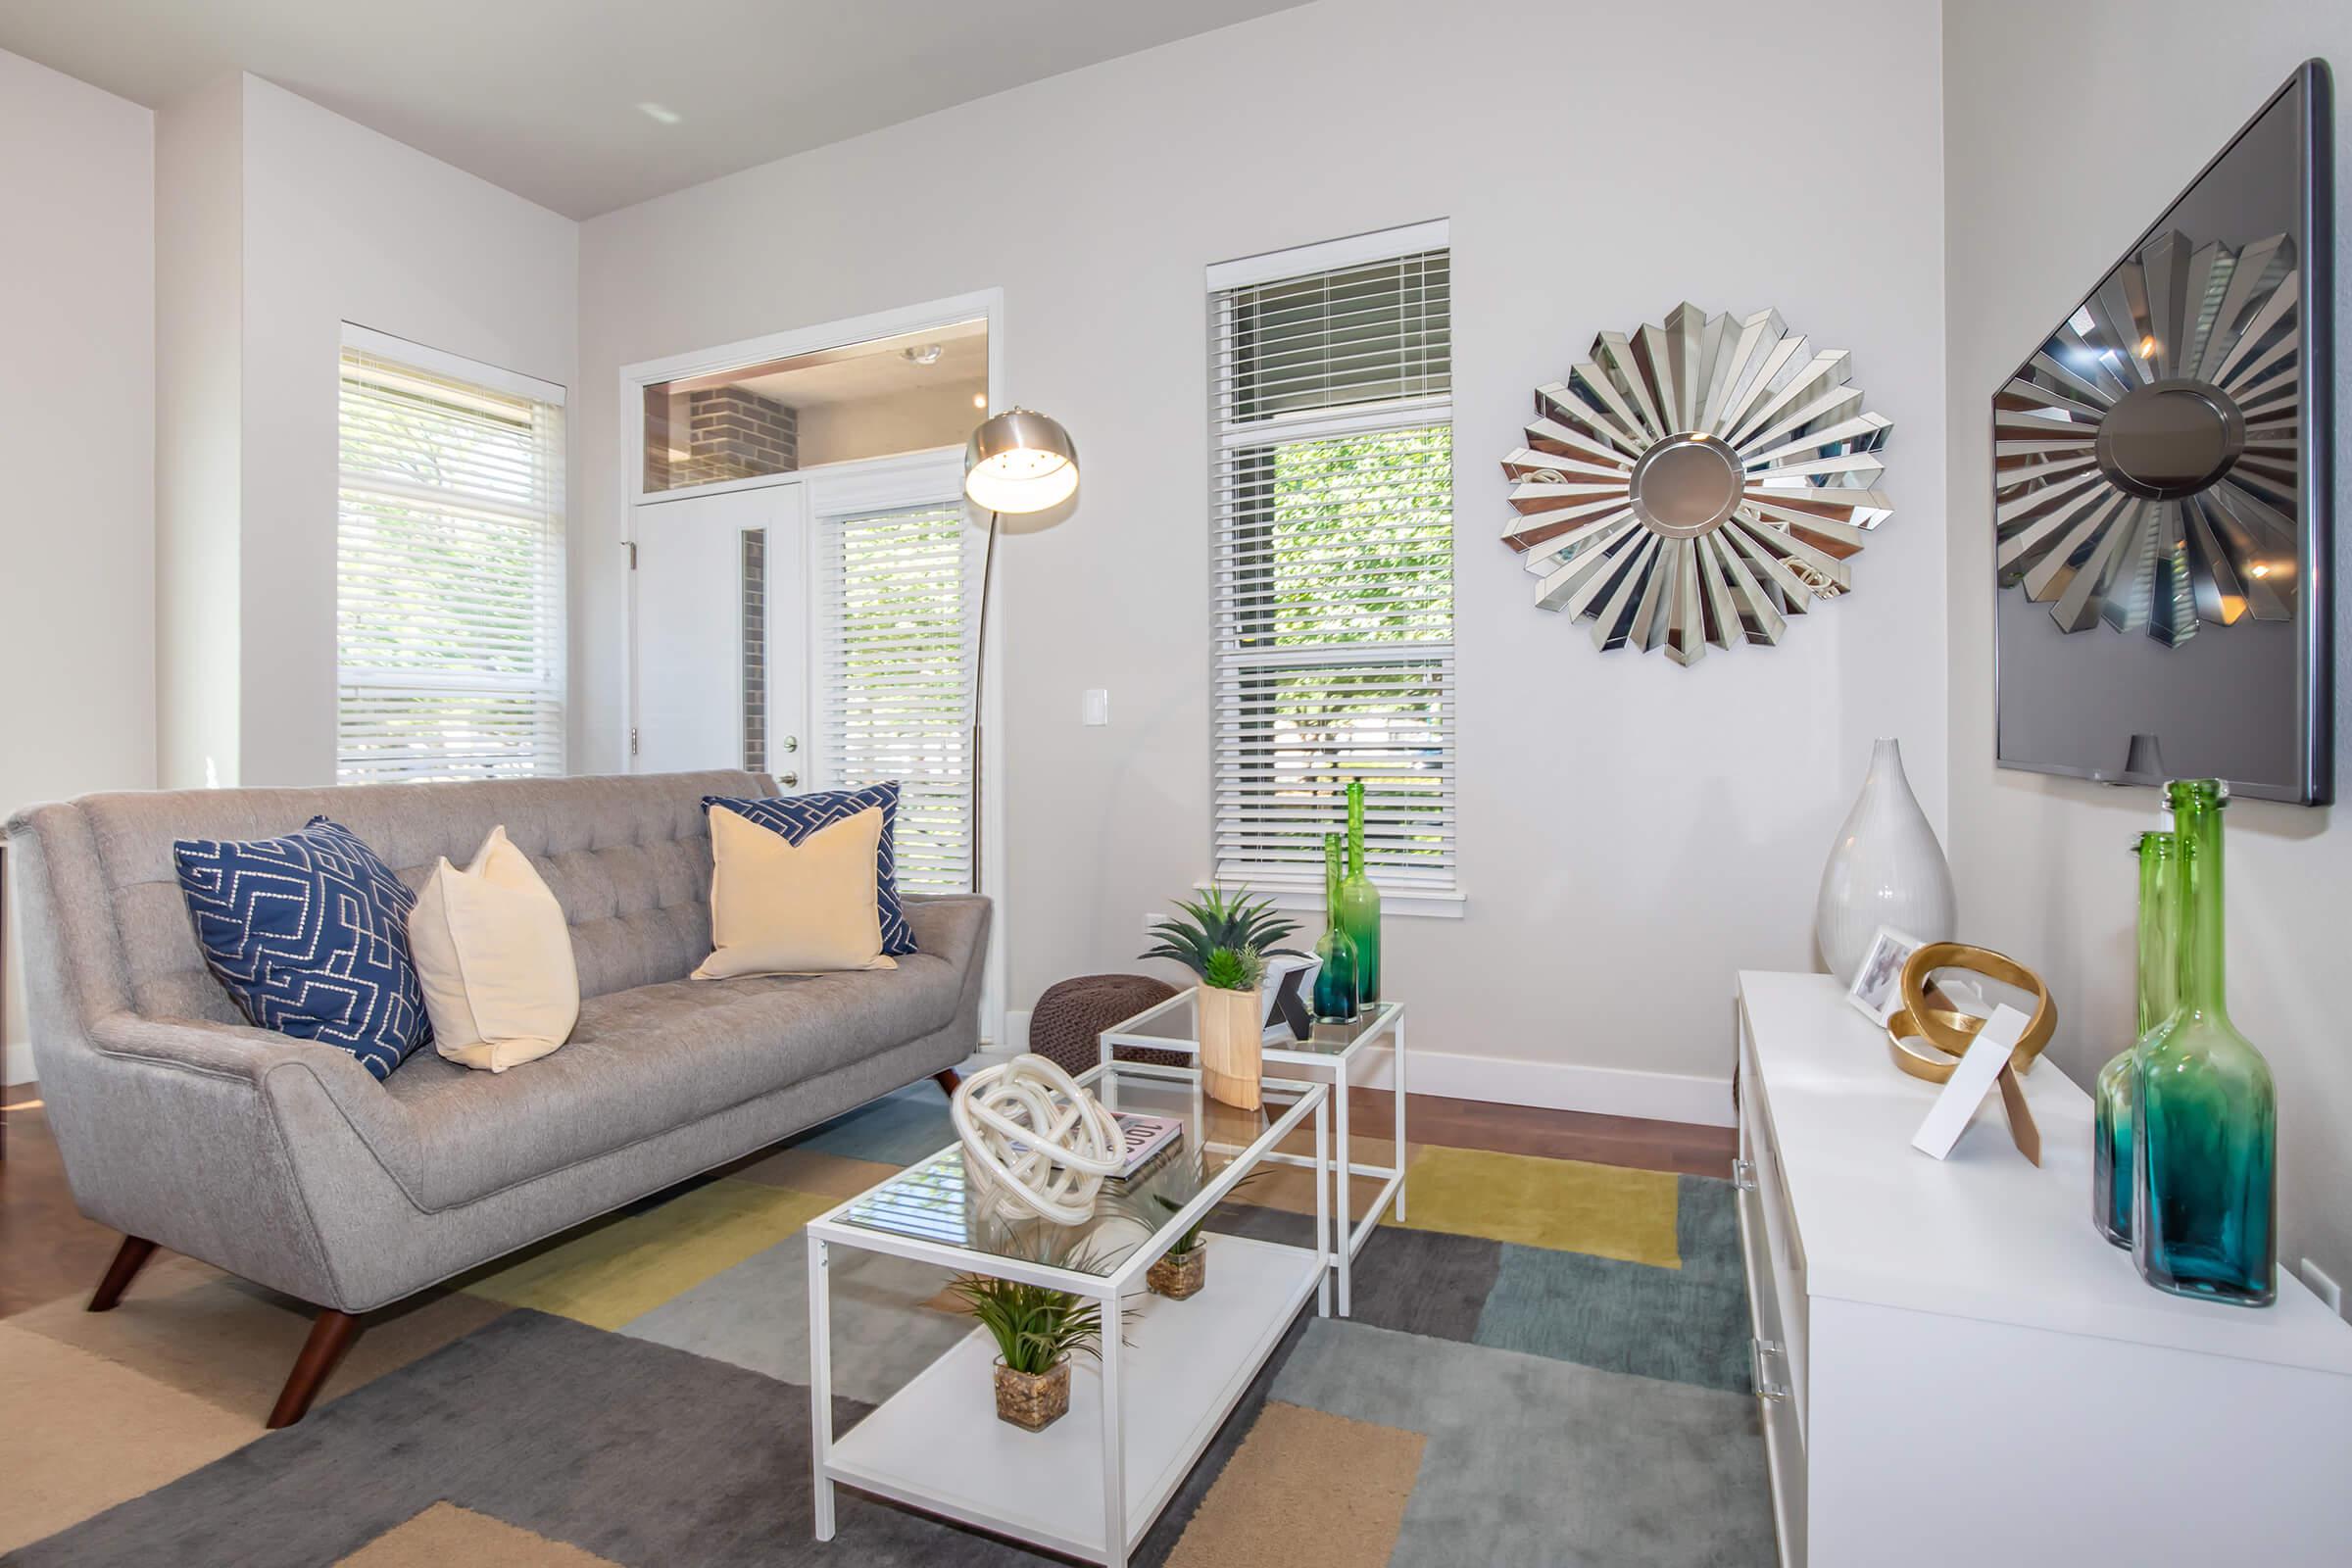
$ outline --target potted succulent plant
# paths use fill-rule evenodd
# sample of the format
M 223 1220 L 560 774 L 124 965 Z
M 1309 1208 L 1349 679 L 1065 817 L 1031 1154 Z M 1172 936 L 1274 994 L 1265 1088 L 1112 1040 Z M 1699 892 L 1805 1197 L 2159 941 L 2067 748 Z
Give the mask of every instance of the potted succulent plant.
M 1147 1286 L 1153 1293 L 1179 1301 L 1198 1294 L 1204 1286 L 1208 1237 L 1204 1227 L 1208 1216 L 1204 1212 L 1147 1271 Z M 1188 1189 L 1182 1195 L 1160 1192 L 1152 1193 L 1150 1201 L 1166 1214 L 1180 1212 L 1209 1178 L 1203 1161 L 1196 1156 Z M 1227 1196 L 1230 1200 L 1253 1183 L 1261 1172 L 1254 1170 L 1234 1185 Z
M 1102 1319 L 1100 1303 L 1054 1289 L 978 1275 L 961 1275 L 948 1288 L 991 1333 L 1001 1351 L 993 1374 L 998 1418 L 1032 1432 L 1042 1431 L 1068 1411 L 1071 1356 L 1081 1353 L 1100 1357 Z
M 1245 889 L 1229 895 L 1213 884 L 1198 902 L 1175 901 L 1181 915 L 1162 917 L 1151 929 L 1157 942 L 1140 956 L 1174 960 L 1192 970 L 1200 979 L 1198 1003 L 1203 1089 L 1210 1098 L 1241 1109 L 1255 1110 L 1261 1105 L 1263 1004 L 1260 989 L 1268 956 L 1304 956 L 1276 945 L 1296 931 L 1296 925 L 1276 911 L 1270 900 L 1250 900 Z

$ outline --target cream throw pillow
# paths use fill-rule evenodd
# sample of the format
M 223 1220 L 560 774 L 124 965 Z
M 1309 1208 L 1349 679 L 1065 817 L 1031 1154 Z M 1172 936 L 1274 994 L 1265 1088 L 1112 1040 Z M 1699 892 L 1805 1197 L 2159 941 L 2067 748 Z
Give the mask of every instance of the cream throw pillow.
M 699 979 L 898 967 L 883 952 L 877 892 L 877 854 L 882 825 L 882 810 L 872 807 L 810 833 L 796 846 L 780 834 L 723 807 L 709 809 L 714 865 L 711 891 L 712 954 L 693 974 Z
M 562 907 L 523 853 L 511 844 L 502 825 L 493 829 L 468 866 L 461 872 L 444 857 L 425 881 L 411 914 L 408 934 L 439 1054 L 469 1067 L 499 1072 L 554 1052 L 568 1038 L 579 1012 L 579 988 L 569 930 Z

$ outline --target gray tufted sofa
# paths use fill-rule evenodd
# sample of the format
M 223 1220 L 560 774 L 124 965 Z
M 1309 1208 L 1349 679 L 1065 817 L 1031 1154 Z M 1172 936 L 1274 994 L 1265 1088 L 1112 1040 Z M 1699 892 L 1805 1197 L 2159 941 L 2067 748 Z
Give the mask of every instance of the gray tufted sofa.
M 718 772 L 620 777 L 100 795 L 21 811 L 7 824 L 21 908 L 34 1054 L 43 1096 L 78 1207 L 128 1238 L 90 1306 L 106 1310 L 159 1243 L 318 1306 L 320 1313 L 270 1424 L 298 1419 L 366 1312 L 762 1147 L 892 1090 L 951 1071 L 973 1051 L 990 908 L 981 897 L 909 898 L 906 909 L 920 948 L 894 971 L 700 982 L 686 977 L 710 950 L 710 853 L 702 796 L 775 794 L 759 774 Z M 381 1084 L 346 1053 L 249 1027 L 202 961 L 170 853 L 174 838 L 253 839 L 287 833 L 320 812 L 353 829 L 415 887 L 442 855 L 463 864 L 496 824 L 532 858 L 569 917 L 583 999 L 576 1030 L 564 1050 L 501 1074 L 471 1071 L 421 1049 Z

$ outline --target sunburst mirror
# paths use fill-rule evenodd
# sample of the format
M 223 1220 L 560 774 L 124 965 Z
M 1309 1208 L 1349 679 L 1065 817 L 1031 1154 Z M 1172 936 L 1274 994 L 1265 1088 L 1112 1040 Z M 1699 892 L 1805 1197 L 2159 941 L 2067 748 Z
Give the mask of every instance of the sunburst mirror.
M 2168 229 L 2136 248 L 2016 373 L 1994 402 L 1997 557 L 2000 585 L 2043 603 L 2062 631 L 2081 632 L 2102 624 L 2175 646 L 2208 625 L 2294 617 L 2301 411 L 2296 248 L 2283 231 L 2235 246 Z
M 1596 648 L 1656 650 L 1685 666 L 1735 640 L 1777 644 L 1790 616 L 1852 587 L 1850 560 L 1892 511 L 1877 485 L 1890 421 L 1864 410 L 1844 350 L 1814 351 L 1770 310 L 1738 320 L 1686 304 L 1630 335 L 1603 331 L 1565 381 L 1538 388 L 1525 445 L 1502 460 L 1516 514 L 1503 533 L 1538 582 L 1539 607 L 1590 620 Z

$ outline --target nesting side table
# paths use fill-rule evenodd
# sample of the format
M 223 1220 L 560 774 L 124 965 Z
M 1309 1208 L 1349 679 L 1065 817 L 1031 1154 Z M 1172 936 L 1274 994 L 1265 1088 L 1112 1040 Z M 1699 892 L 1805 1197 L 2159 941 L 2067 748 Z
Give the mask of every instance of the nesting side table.
M 1332 1217 L 1332 1266 L 1336 1272 L 1337 1311 L 1344 1318 L 1351 1313 L 1351 1264 L 1386 1210 L 1401 1222 L 1405 1216 L 1406 1106 L 1407 1055 L 1404 1005 L 1384 1001 L 1369 1007 L 1354 1025 L 1316 1025 L 1306 1041 L 1297 1040 L 1279 1023 L 1267 1035 L 1261 1050 L 1267 1075 L 1328 1083 L 1334 1108 L 1337 1157 L 1321 1163 L 1318 1180 L 1330 1185 L 1332 1201 L 1324 1206 Z M 1393 1059 L 1394 1142 L 1391 1166 L 1357 1161 L 1350 1141 L 1348 1088 L 1357 1066 L 1377 1047 L 1388 1047 Z M 1199 1054 L 1198 989 L 1188 989 L 1103 1032 L 1100 1037 L 1100 1061 L 1108 1064 L 1121 1046 Z M 1380 1178 L 1382 1185 L 1359 1218 L 1350 1214 L 1350 1177 Z M 1315 1167 L 1315 1158 L 1278 1151 L 1264 1156 L 1267 1162 Z

